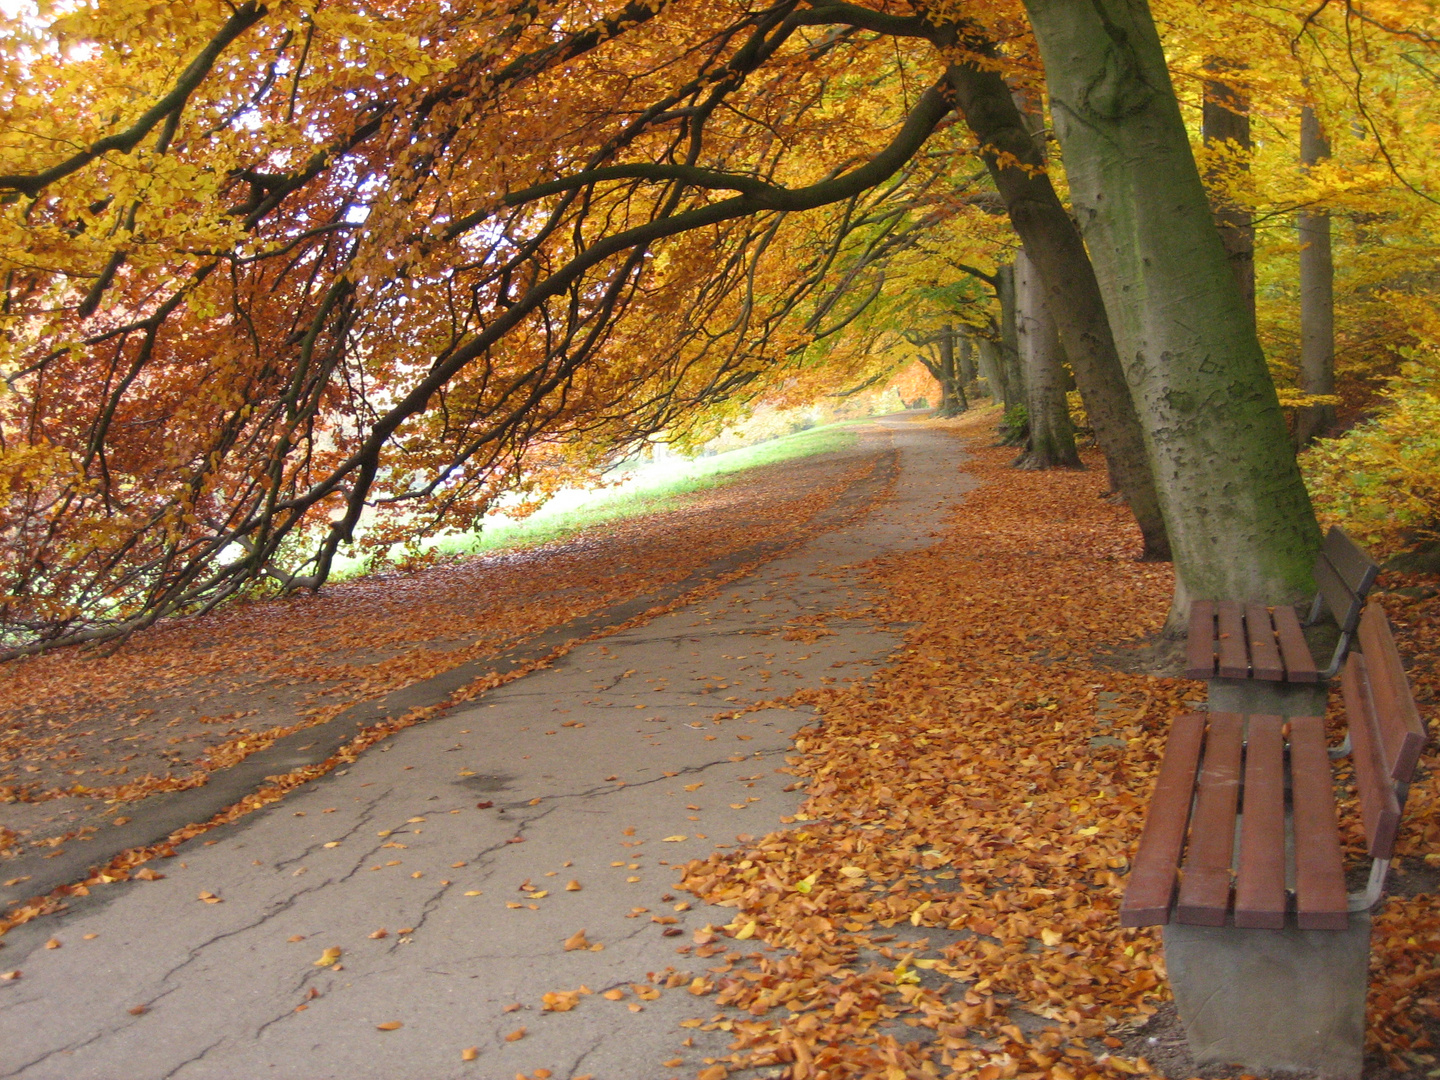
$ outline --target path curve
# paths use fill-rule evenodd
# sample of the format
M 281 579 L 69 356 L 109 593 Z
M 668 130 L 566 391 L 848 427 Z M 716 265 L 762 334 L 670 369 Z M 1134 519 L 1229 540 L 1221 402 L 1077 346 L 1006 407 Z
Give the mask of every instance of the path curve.
M 714 1014 L 714 1003 L 684 992 L 688 979 L 723 961 L 723 949 L 695 943 L 733 914 L 673 893 L 673 865 L 781 827 L 802 799 L 783 770 L 791 736 L 813 716 L 785 708 L 736 711 L 829 680 L 859 678 L 898 646 L 900 637 L 857 616 L 869 603 L 855 566 L 883 554 L 921 547 L 972 483 L 961 471 L 962 452 L 952 435 L 909 417 L 880 420 L 898 464 L 890 495 L 865 514 L 765 564 L 707 598 L 575 649 L 548 668 L 488 693 L 473 704 L 399 734 L 355 763 L 152 864 L 165 878 L 98 889 L 59 915 L 21 926 L 6 936 L 0 969 L 22 974 L 0 984 L 0 1076 L 40 1080 L 275 1077 L 409 1080 L 468 1077 L 503 1080 L 544 1067 L 556 1078 L 692 1077 L 729 1042 L 724 1032 L 686 1031 L 680 1021 Z M 730 949 L 762 946 L 720 939 Z

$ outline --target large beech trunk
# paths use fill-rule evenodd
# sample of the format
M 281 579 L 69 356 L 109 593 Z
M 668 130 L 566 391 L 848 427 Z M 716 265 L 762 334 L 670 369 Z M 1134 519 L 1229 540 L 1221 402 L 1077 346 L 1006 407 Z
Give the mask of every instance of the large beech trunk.
M 1225 80 L 1226 73 L 1240 68 L 1235 62 L 1211 57 L 1206 64 L 1207 73 L 1213 76 L 1205 81 L 1202 114 L 1202 138 L 1207 145 L 1228 143 L 1241 169 L 1248 170 L 1250 157 L 1253 150 L 1248 102 L 1234 84 Z M 1216 224 L 1251 323 L 1255 320 L 1255 274 L 1254 261 L 1255 229 L 1249 208 L 1227 200 L 1215 202 L 1213 207 Z
M 968 64 L 953 64 L 947 71 L 958 108 L 983 148 L 984 159 L 1014 227 L 1044 283 L 1050 309 L 1099 444 L 1106 457 L 1114 483 L 1125 498 L 1143 535 L 1143 559 L 1162 560 L 1170 558 L 1170 548 L 1142 432 L 1107 316 L 1106 306 L 1082 238 L 1043 169 L 1043 159 L 1007 84 L 997 72 Z M 989 42 L 967 38 L 966 48 L 982 54 L 993 50 Z M 937 35 L 937 44 L 946 45 L 945 35 Z
M 1300 356 L 1297 385 L 1305 394 L 1326 395 L 1334 393 L 1334 305 L 1330 215 L 1325 210 L 1298 214 L 1300 315 Z M 1297 447 L 1303 447 L 1332 428 L 1335 421 L 1335 411 L 1332 405 L 1301 406 L 1296 415 L 1295 440 Z M 1300 146 L 1302 163 L 1307 169 L 1329 155 L 1329 148 L 1313 109 L 1307 105 L 1302 112 Z
M 969 335 L 962 333 L 956 334 L 957 358 L 957 367 L 962 388 L 968 386 L 976 380 L 976 370 L 972 340 Z
M 981 377 L 984 381 L 986 390 L 993 403 L 1003 404 L 1006 395 L 1005 374 L 1000 359 L 1000 346 L 989 338 L 979 338 L 976 343 L 977 361 Z
M 1144 432 L 1177 569 L 1177 586 L 1169 627 L 1183 627 L 1191 595 L 1276 603 L 1296 601 L 1314 588 L 1310 570 L 1320 533 L 1291 448 L 1273 383 L 1213 220 L 1148 6 L 1140 0 L 1025 0 L 1046 67 L 1053 117 L 1070 180 L 1073 205 L 1088 245 Z
M 1003 406 L 1006 412 L 1025 404 L 1025 390 L 1023 366 L 1020 361 L 1017 319 L 1017 294 L 1013 264 L 1003 264 L 996 269 L 996 291 L 1001 311 L 998 362 L 1003 374 L 1002 389 Z
M 1067 379 L 1061 342 L 1046 301 L 1046 290 L 1030 259 L 1022 251 L 1016 260 L 1017 324 L 1020 354 L 1026 382 L 1026 403 L 1029 428 L 1025 451 L 1015 463 L 1019 468 L 1040 469 L 1059 467 L 1081 468 L 1066 398 Z
M 938 417 L 953 417 L 968 410 L 968 404 L 960 371 L 956 361 L 955 334 L 952 326 L 947 324 L 942 327 L 936 343 L 937 357 L 933 360 L 923 355 L 919 359 L 939 385 L 941 390 L 941 403 L 936 413 Z

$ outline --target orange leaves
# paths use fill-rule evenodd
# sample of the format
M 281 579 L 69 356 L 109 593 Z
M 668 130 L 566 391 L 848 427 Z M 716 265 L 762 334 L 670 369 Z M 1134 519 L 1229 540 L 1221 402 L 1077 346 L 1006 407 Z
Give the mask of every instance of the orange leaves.
M 804 1027 L 746 1030 L 735 1066 L 768 1059 L 790 1063 L 796 1076 L 826 1069 L 841 1045 L 846 1066 L 868 1075 L 915 1074 L 945 1048 L 951 1068 L 968 1075 L 1012 1075 L 1004 1061 L 1045 1061 L 1052 1076 L 1096 1073 L 1094 1058 L 1064 1040 L 1103 1034 L 1106 1020 L 1149 1009 L 1161 985 L 1147 938 L 1117 929 L 1117 883 L 1135 835 L 1155 759 L 1147 757 L 1188 685 L 1099 669 L 1088 658 L 1109 628 L 1162 619 L 1168 599 L 1164 570 L 1097 556 L 1118 536 L 1137 544 L 1125 518 L 1093 497 L 1094 476 L 1000 473 L 997 453 L 976 447 L 976 471 L 994 482 L 972 493 L 934 548 L 889 560 L 871 579 L 882 589 L 879 617 L 908 624 L 907 645 L 865 687 L 804 690 L 791 699 L 820 709 L 823 736 L 801 736 L 788 763 L 806 781 L 809 797 L 790 830 L 687 866 L 686 887 L 740 911 L 731 925 L 696 931 L 697 956 L 763 929 L 768 942 L 797 953 L 793 960 L 764 959 L 693 980 L 691 991 L 757 1014 L 784 1002 L 803 1010 Z M 874 1029 L 879 1015 L 931 1016 L 947 1034 L 900 1065 Z M 1055 1021 L 1055 1033 L 1024 1034 L 995 1003 L 997 993 Z M 1058 608 L 1068 610 L 1083 596 L 1086 620 L 1063 636 L 1030 637 Z M 1105 723 L 1131 750 L 1090 749 L 1100 691 L 1114 705 Z M 845 963 L 848 949 L 872 949 L 887 966 L 856 972 Z M 971 931 L 936 954 L 928 927 Z M 979 1028 L 1005 1049 L 980 1053 L 965 1032 Z M 835 968 L 835 989 L 822 995 L 815 976 Z

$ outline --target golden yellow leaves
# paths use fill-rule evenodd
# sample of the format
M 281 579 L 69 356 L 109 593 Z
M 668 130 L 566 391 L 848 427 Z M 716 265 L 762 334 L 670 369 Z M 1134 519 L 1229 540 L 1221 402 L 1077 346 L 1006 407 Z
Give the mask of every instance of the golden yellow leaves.
M 566 891 L 582 891 L 582 885 L 577 879 L 573 879 L 566 883 L 565 888 Z
M 676 834 L 662 838 L 662 842 L 682 842 L 687 840 L 688 836 L 680 834 Z
M 401 1029 L 404 1023 L 400 1021 L 388 1021 L 376 1024 L 376 1029 L 382 1031 L 392 1031 Z
M 208 904 L 218 904 L 223 902 L 222 898 L 210 891 L 201 891 L 197 898 L 202 901 Z
M 580 995 L 580 991 L 554 991 L 543 993 L 541 997 L 543 1011 L 566 1012 L 575 1008 L 578 1003 Z
M 324 950 L 319 959 L 313 962 L 313 966 L 320 967 L 329 967 L 335 965 L 342 955 L 342 949 L 339 947 L 329 947 Z
M 564 941 L 563 947 L 565 951 L 585 950 L 600 952 L 604 947 L 602 943 L 591 943 L 586 936 L 586 931 L 582 928 Z
M 0 973 L 0 981 L 14 981 L 19 980 L 22 976 L 21 970 L 11 970 L 11 971 Z

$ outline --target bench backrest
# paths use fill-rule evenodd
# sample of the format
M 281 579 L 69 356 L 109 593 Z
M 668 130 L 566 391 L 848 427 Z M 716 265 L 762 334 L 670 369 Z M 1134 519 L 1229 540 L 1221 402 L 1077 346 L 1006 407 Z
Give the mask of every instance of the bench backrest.
M 1351 652 L 1346 662 L 1342 687 L 1352 746 L 1352 755 L 1369 853 L 1375 859 L 1391 858 L 1406 792 L 1428 734 L 1417 710 L 1392 631 L 1382 608 L 1372 600 L 1359 619 L 1359 652 Z
M 1332 526 L 1324 539 L 1313 569 L 1318 589 L 1317 604 L 1322 600 L 1343 634 L 1349 635 L 1355 632 L 1366 596 L 1374 583 L 1379 567 L 1339 526 Z M 1317 610 L 1312 613 L 1312 622 L 1321 613 Z

